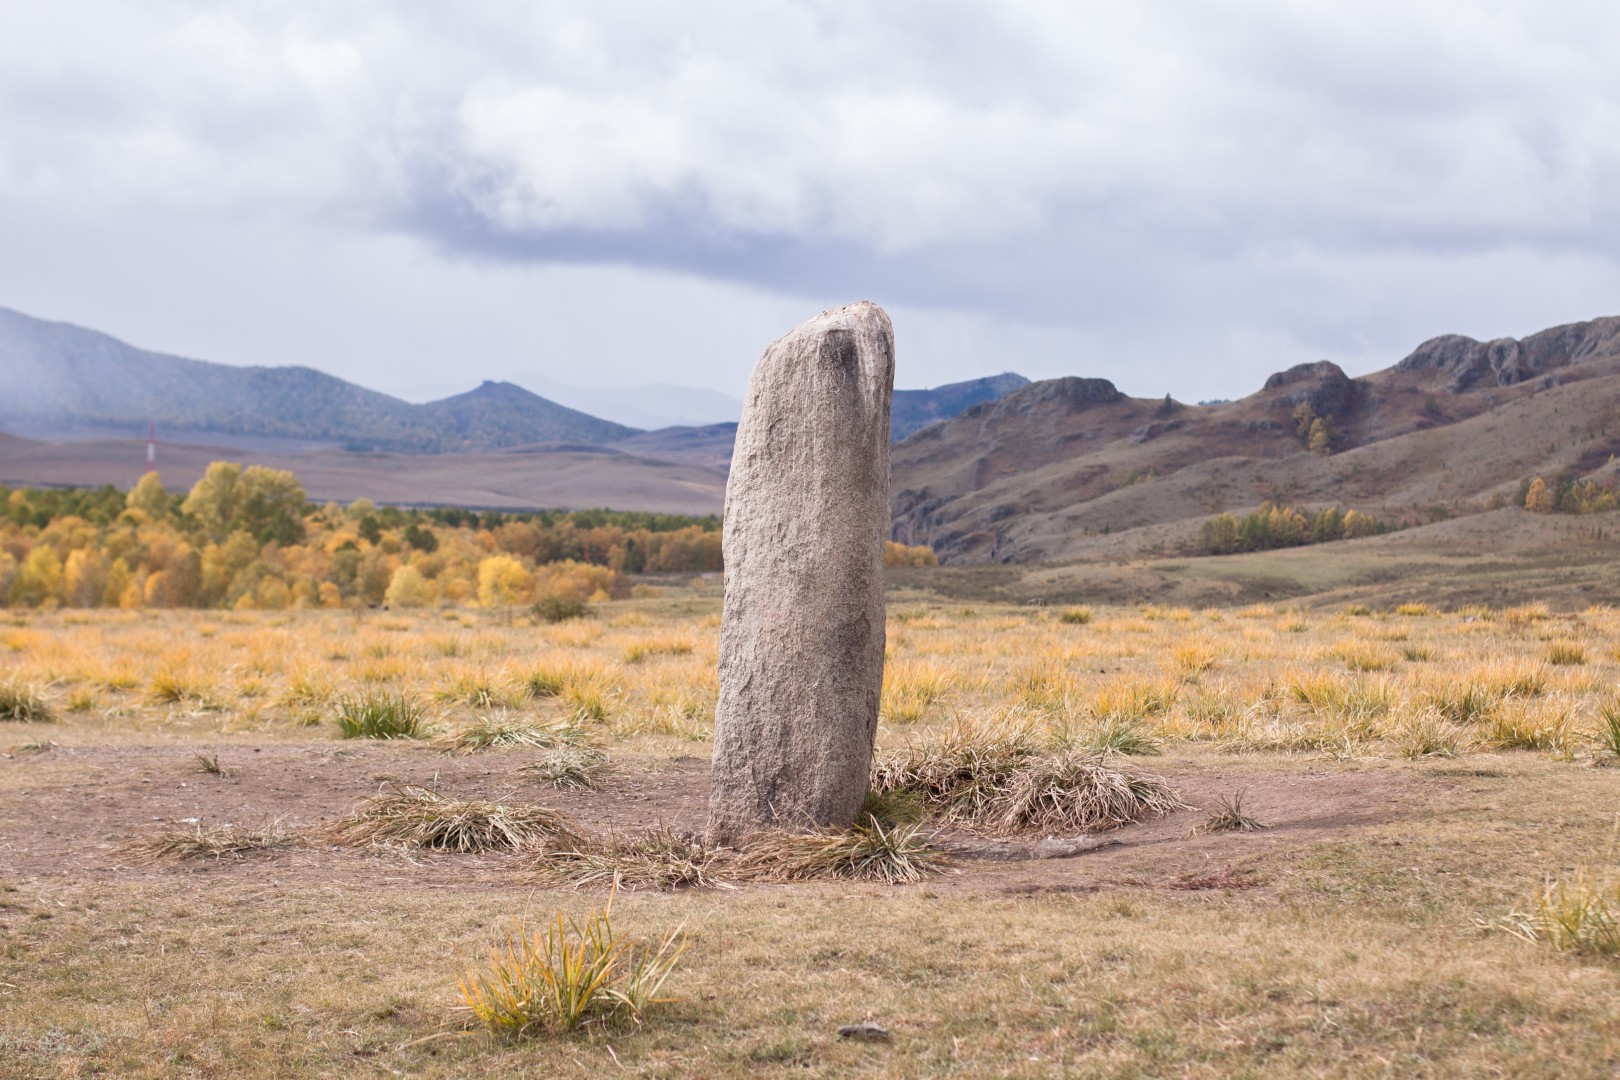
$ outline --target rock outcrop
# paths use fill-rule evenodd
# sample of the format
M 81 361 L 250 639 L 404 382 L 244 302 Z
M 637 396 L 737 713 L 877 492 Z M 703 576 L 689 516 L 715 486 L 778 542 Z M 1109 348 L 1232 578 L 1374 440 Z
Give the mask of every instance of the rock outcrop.
M 1463 392 L 1481 385 L 1510 386 L 1593 357 L 1620 352 L 1620 317 L 1608 317 L 1550 328 L 1522 339 L 1504 338 L 1483 342 L 1461 335 L 1444 335 L 1425 342 L 1395 366 L 1398 372 L 1435 371 L 1449 376 L 1446 387 L 1450 392 Z

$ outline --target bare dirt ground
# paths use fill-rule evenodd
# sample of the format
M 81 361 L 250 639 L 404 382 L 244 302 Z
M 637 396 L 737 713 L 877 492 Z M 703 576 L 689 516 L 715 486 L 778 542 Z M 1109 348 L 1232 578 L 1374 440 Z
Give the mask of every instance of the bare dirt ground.
M 12 880 L 160 878 L 226 872 L 242 880 L 356 882 L 475 887 L 513 882 L 503 870 L 515 857 L 357 852 L 320 843 L 218 862 L 156 863 L 139 855 L 134 845 L 177 827 L 280 823 L 288 829 L 307 830 L 342 817 L 356 802 L 390 785 L 427 785 L 453 796 L 543 805 L 566 811 L 591 833 L 637 831 L 663 824 L 688 834 L 702 831 L 708 794 L 709 764 L 705 758 L 617 757 L 611 778 L 597 791 L 562 791 L 529 781 L 519 770 L 533 755 L 513 750 L 459 756 L 401 744 L 334 745 L 315 743 L 212 751 L 226 775 L 204 773 L 193 746 L 69 746 L 0 759 L 0 865 Z M 1300 847 L 1378 823 L 1425 814 L 1434 780 L 1397 768 L 1272 767 L 1129 763 L 1126 769 L 1163 776 L 1193 809 L 1085 839 L 1077 854 L 1048 857 L 1040 836 L 999 837 L 950 832 L 940 838 L 957 862 L 937 887 L 974 893 L 1059 893 L 1129 886 L 1178 888 L 1245 887 L 1261 883 L 1232 869 L 1262 852 Z M 1254 834 L 1189 835 L 1221 797 L 1240 793 L 1245 810 L 1268 827 Z

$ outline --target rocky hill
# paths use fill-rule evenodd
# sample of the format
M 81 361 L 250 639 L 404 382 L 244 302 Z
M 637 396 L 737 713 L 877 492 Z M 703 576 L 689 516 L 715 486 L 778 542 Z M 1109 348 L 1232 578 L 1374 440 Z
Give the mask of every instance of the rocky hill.
M 495 449 L 535 443 L 599 444 L 633 435 L 633 429 L 565 408 L 509 383 L 487 383 L 468 393 L 418 406 L 303 367 L 234 367 L 140 350 L 99 332 L 61 323 L 49 322 L 0 308 L 0 424 L 143 428 L 151 420 L 168 430 L 322 441 L 355 449 L 427 453 Z
M 1435 337 L 1389 369 L 1354 379 L 1326 360 L 1274 374 L 1258 392 L 1238 401 L 1208 406 L 1129 398 L 1104 379 L 1066 378 L 1035 383 L 917 432 L 895 447 L 893 470 L 894 537 L 932 544 L 947 562 L 1016 562 L 1175 552 L 1188 549 L 1201 523 L 1214 513 L 1250 510 L 1263 500 L 1360 508 L 1385 521 L 1427 521 L 1482 512 L 1513 496 L 1526 476 L 1558 474 L 1613 479 L 1620 447 L 1620 318 L 1604 318 L 1543 331 L 1521 340 L 1479 342 L 1457 336 Z M 1312 430 L 1321 430 L 1327 453 L 1310 452 Z
M 898 442 L 930 423 L 958 415 L 974 405 L 998 399 L 1008 393 L 1028 385 L 1030 380 L 1019 374 L 1009 372 L 998 375 L 926 389 L 894 390 L 891 411 L 891 437 Z

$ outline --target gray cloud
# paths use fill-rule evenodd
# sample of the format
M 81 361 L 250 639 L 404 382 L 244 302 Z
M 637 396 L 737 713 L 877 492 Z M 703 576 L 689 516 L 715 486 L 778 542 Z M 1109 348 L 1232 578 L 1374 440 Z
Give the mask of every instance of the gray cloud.
M 749 310 L 749 328 L 806 304 L 868 295 L 908 311 L 926 356 L 916 383 L 1013 366 L 1039 376 L 1071 369 L 1112 376 L 1138 393 L 1241 394 L 1272 368 L 1325 354 L 1360 368 L 1385 364 L 1433 332 L 1512 333 L 1614 310 L 1620 275 L 1620 9 L 1582 2 L 1372 0 L 1355 6 L 1256 0 L 1154 4 L 1024 2 L 802 3 L 750 1 L 543 3 L 280 5 L 62 0 L 12 14 L 0 45 L 0 204 L 69 233 L 89 222 L 159 221 L 215 251 L 206 233 L 302 237 L 257 243 L 263 259 L 309 257 L 360 270 L 386 236 L 412 239 L 392 257 L 420 263 L 415 279 L 447 281 L 473 262 L 491 295 L 508 296 L 538 268 L 598 267 L 580 281 L 635 283 L 594 303 L 605 319 L 634 318 L 627 301 L 703 294 Z M 312 311 L 286 351 L 328 356 L 385 385 L 415 345 L 379 330 L 371 358 L 336 348 L 338 319 Z M 619 379 L 648 377 L 635 355 L 682 333 L 717 348 L 703 312 L 657 319 L 659 335 L 604 337 L 603 371 Z M 325 294 L 290 288 L 301 304 L 344 296 L 353 310 L 388 309 L 419 293 L 390 274 L 328 278 Z M 479 320 L 493 368 L 517 318 L 495 318 L 471 291 L 445 286 L 445 322 Z M 61 314 L 117 312 L 118 301 L 75 293 L 65 274 L 59 286 L 31 288 Z M 740 360 L 679 351 L 692 381 L 731 389 Z M 0 253 L 0 287 L 26 279 L 26 253 Z M 180 288 L 184 273 L 160 266 L 141 288 Z M 227 329 L 206 336 L 231 358 L 252 358 Z M 118 282 L 91 277 L 77 287 L 110 296 Z M 158 300 L 164 319 L 185 318 L 184 304 Z M 750 357 L 741 329 L 720 348 Z

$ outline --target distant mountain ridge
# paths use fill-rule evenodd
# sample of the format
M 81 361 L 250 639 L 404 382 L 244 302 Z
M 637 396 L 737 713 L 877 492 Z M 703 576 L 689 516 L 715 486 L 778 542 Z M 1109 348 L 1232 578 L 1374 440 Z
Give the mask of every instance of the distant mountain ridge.
M 0 306 L 0 425 L 38 429 L 91 430 L 103 436 L 116 429 L 142 429 L 151 420 L 167 431 L 331 444 L 350 450 L 429 454 L 497 450 L 536 444 L 615 445 L 629 441 L 625 451 L 679 462 L 726 468 L 735 422 L 672 427 L 649 432 L 561 405 L 511 382 L 486 381 L 472 391 L 417 405 L 306 367 L 238 367 L 142 350 L 96 330 L 39 319 Z M 1028 384 L 1022 375 L 1004 374 L 928 389 L 895 391 L 892 416 L 894 440 Z M 684 394 L 712 409 L 732 399 L 711 391 L 664 386 L 664 396 Z
M 631 436 L 636 430 L 560 406 L 512 384 L 487 382 L 470 392 L 418 406 L 305 367 L 237 367 L 177 357 L 136 348 L 102 333 L 0 309 L 0 422 L 144 426 L 150 419 L 170 429 L 328 441 L 353 449 L 425 453 L 496 449 L 542 442 L 598 444 Z
M 924 428 L 895 446 L 892 467 L 893 538 L 932 546 L 945 562 L 1048 562 L 1185 551 L 1205 519 L 1221 511 L 1247 512 L 1263 501 L 1357 508 L 1382 520 L 1421 521 L 1477 514 L 1512 502 L 1531 475 L 1620 483 L 1620 317 L 1607 317 L 1485 343 L 1455 334 L 1432 338 L 1390 368 L 1353 379 L 1330 360 L 1300 364 L 1272 375 L 1257 392 L 1235 401 L 1193 407 L 1168 399 L 1131 399 L 1106 379 L 1061 378 L 1034 383 Z M 1312 453 L 1309 436 L 1317 419 L 1325 426 L 1331 453 Z

